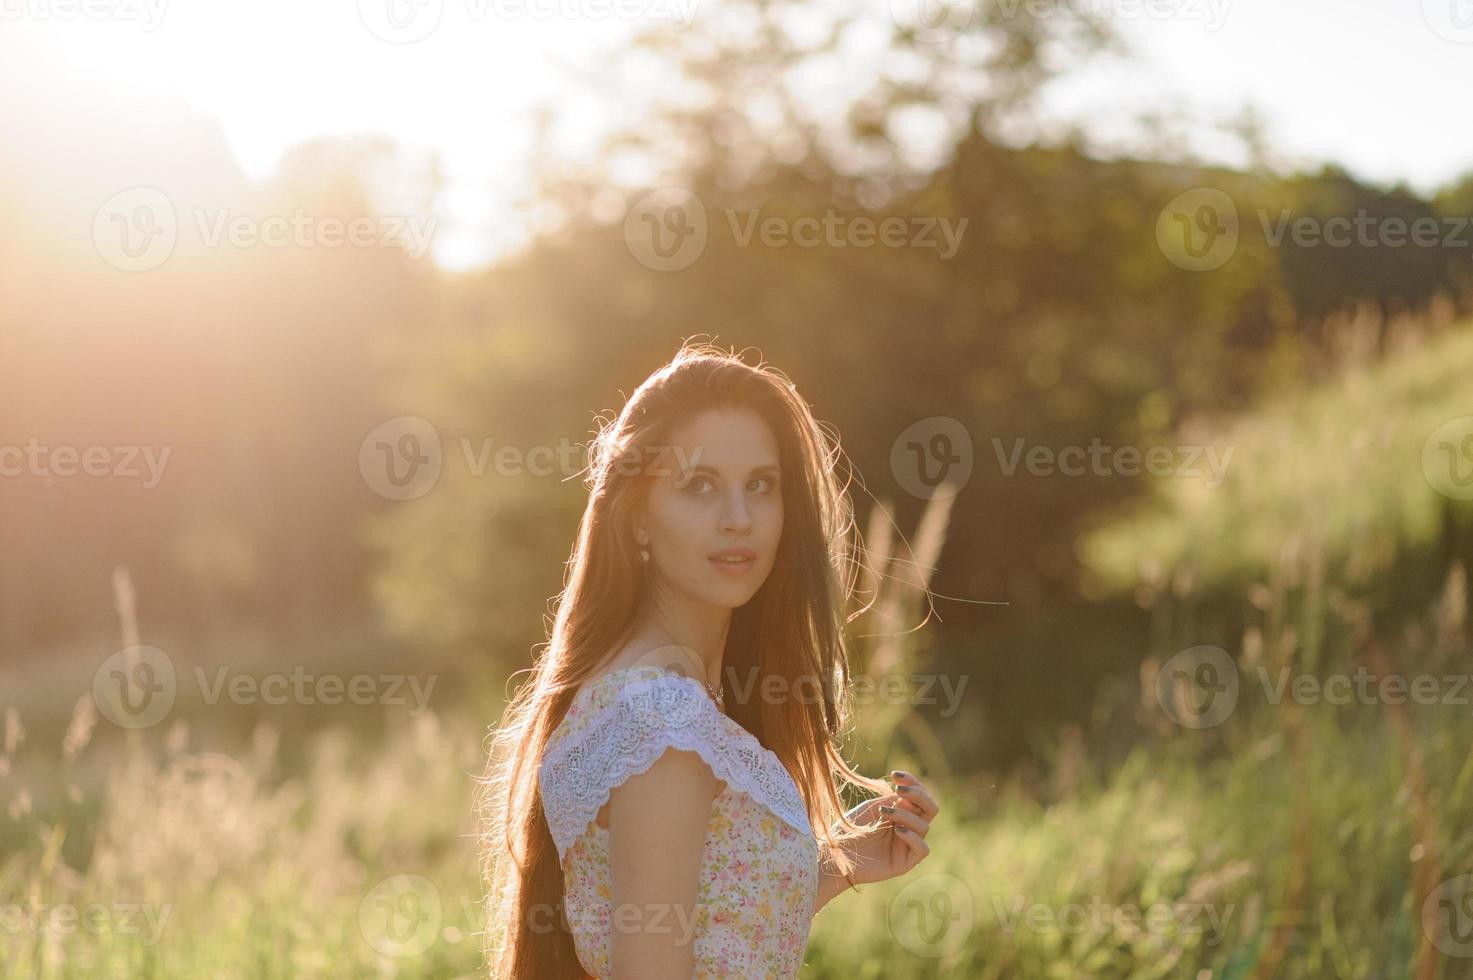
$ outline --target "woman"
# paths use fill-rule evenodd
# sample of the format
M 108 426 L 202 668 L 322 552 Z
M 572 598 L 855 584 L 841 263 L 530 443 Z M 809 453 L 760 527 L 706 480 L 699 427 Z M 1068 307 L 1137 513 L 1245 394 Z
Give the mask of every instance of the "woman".
M 939 807 L 922 784 L 906 773 L 891 773 L 895 788 L 852 771 L 835 747 L 848 717 L 843 611 L 852 591 L 851 514 L 834 469 L 839 454 L 790 382 L 777 371 L 708 346 L 688 344 L 639 387 L 595 440 L 588 473 L 589 496 L 547 649 L 506 711 L 485 782 L 483 840 L 491 918 L 487 951 L 493 976 L 509 978 L 598 977 L 794 976 L 801 965 L 812 914 L 850 887 L 904 874 L 929 853 L 925 838 Z M 844 813 L 837 786 L 847 783 L 881 794 Z

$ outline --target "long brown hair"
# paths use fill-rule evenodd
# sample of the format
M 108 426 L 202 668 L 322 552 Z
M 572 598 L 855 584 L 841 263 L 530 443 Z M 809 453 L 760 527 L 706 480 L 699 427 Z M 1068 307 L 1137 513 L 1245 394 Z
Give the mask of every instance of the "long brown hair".
M 637 631 L 647 610 L 649 566 L 639 560 L 633 529 L 648 487 L 647 460 L 658 457 L 678 427 L 710 409 L 752 410 L 770 427 L 778 445 L 784 522 L 772 571 L 751 600 L 733 611 L 723 662 L 723 678 L 733 673 L 745 685 L 776 675 L 805 697 L 729 699 L 728 713 L 780 759 L 795 779 L 817 836 L 831 846 L 860 831 L 845 818 L 840 794 L 845 783 L 883 795 L 890 787 L 852 771 L 838 749 L 850 720 L 844 628 L 858 565 L 852 509 L 837 469 L 843 453 L 784 374 L 764 362 L 752 366 L 736 353 L 687 341 L 672 359 L 634 390 L 616 419 L 603 425 L 593 441 L 585 480 L 589 493 L 548 641 L 493 734 L 490 758 L 478 801 L 488 917 L 485 950 L 492 977 L 508 979 L 584 977 L 563 912 L 563 876 L 536 782 L 543 751 L 583 682 Z M 840 853 L 833 860 L 842 873 L 852 869 Z

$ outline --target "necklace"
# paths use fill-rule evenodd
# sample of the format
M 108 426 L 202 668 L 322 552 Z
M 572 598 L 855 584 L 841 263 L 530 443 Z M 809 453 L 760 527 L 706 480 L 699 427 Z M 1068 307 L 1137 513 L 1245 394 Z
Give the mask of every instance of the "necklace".
M 700 680 L 709 695 L 720 710 L 724 713 L 724 683 L 714 690 L 703 676 Z M 675 641 L 668 632 L 656 622 L 655 626 L 670 640 L 671 644 L 679 647 L 683 650 L 687 648 Z

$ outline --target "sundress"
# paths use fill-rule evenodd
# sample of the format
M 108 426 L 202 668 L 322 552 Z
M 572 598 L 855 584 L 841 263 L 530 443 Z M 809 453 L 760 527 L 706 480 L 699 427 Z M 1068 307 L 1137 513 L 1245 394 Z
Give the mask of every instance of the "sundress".
M 539 770 L 539 789 L 564 874 L 564 911 L 582 967 L 600 979 L 611 975 L 612 895 L 608 829 L 597 825 L 597 815 L 613 789 L 632 776 L 647 771 L 668 748 L 696 751 L 724 786 L 714 800 L 705 836 L 696 909 L 683 923 L 672 916 L 665 928 L 694 937 L 695 977 L 795 977 L 802 964 L 819 884 L 818 845 L 796 784 L 776 754 L 716 707 L 701 682 L 664 666 L 636 665 L 615 670 L 582 686 L 546 746 Z

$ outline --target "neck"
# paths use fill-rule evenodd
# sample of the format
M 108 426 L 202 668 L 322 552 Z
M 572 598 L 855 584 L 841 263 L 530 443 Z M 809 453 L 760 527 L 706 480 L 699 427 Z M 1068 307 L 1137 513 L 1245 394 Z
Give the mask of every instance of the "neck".
M 687 649 L 700 659 L 705 681 L 712 690 L 720 690 L 725 646 L 731 619 L 731 609 L 677 600 L 672 595 L 656 593 L 652 596 L 653 601 L 646 620 L 657 628 L 652 632 L 657 636 L 663 633 L 669 637 L 663 643 L 673 642 Z

